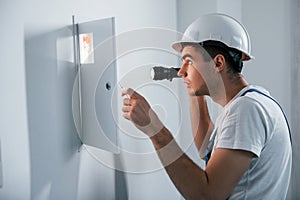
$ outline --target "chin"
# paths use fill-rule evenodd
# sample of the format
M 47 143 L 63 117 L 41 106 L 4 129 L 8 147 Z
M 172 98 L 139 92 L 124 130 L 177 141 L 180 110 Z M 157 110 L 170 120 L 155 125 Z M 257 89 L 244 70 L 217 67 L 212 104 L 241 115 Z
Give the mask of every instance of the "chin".
M 197 90 L 192 93 L 194 94 L 190 96 L 201 96 L 208 95 L 209 97 L 209 92 L 206 92 L 201 90 Z
M 195 91 L 188 91 L 189 96 L 201 96 L 201 94 Z
M 191 96 L 197 96 L 196 93 L 196 91 L 190 88 L 187 90 L 188 95 Z

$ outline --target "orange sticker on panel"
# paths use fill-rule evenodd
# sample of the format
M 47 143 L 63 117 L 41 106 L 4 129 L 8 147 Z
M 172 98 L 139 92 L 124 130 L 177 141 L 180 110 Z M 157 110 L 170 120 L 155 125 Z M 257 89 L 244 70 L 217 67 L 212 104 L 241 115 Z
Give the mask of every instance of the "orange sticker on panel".
M 81 64 L 89 64 L 94 63 L 94 55 L 93 38 L 93 33 L 86 33 L 84 34 L 80 34 L 79 36 L 80 54 L 80 60 Z

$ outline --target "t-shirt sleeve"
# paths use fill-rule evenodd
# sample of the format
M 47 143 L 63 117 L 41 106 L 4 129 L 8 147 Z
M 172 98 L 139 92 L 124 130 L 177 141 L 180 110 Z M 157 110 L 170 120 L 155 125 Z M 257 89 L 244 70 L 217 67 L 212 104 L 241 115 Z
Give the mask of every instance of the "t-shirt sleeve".
M 266 139 L 266 116 L 259 103 L 251 99 L 246 97 L 242 97 L 233 104 L 226 115 L 221 127 L 220 133 L 216 141 L 215 148 L 219 148 L 236 149 L 249 151 L 259 157 L 262 150 L 264 146 Z

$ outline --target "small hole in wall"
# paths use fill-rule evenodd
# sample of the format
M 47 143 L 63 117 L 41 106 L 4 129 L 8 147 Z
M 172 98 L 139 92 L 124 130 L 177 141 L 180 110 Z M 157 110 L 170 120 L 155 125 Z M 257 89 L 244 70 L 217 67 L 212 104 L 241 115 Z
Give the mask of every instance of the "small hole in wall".
M 111 83 L 107 82 L 105 87 L 106 87 L 107 90 L 110 90 L 111 88 Z

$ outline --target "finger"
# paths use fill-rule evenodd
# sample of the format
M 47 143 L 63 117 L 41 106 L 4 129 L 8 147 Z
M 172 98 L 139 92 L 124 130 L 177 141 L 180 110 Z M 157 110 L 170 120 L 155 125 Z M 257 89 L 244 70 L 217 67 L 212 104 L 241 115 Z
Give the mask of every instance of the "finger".
M 126 90 L 122 90 L 121 96 L 123 96 L 127 95 L 127 90 L 125 89 Z
M 128 113 L 124 113 L 123 116 L 125 119 L 130 120 L 130 118 Z
M 122 91 L 122 96 L 129 95 L 131 99 L 132 98 L 138 98 L 142 97 L 140 94 L 131 88 L 128 88 Z
M 130 88 L 126 88 L 128 89 L 123 90 L 121 95 L 123 96 L 128 95 L 130 96 L 133 92 L 131 91 L 135 91 L 134 90 Z
M 122 112 L 127 113 L 125 112 L 130 112 L 131 109 L 130 106 L 123 106 L 122 108 Z
M 136 94 L 135 90 L 134 90 L 131 88 L 127 88 L 127 93 L 131 98 L 134 94 L 135 92 Z
M 123 105 L 128 105 L 126 106 L 131 105 L 130 100 L 129 98 L 124 98 L 123 101 Z

